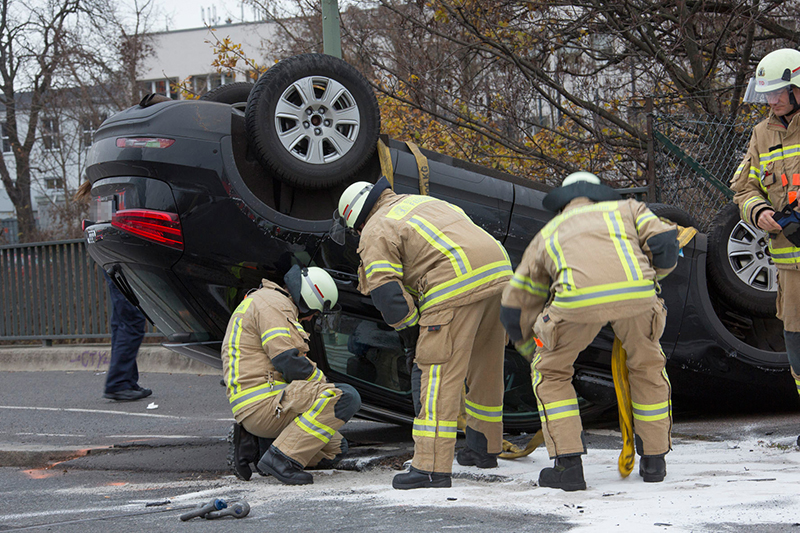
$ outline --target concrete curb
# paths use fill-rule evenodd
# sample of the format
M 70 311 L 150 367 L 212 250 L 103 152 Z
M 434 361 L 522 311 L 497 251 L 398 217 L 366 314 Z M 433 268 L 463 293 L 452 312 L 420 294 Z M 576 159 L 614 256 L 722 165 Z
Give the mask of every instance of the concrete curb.
M 83 344 L 81 345 L 49 346 L 0 346 L 0 371 L 16 371 L 20 372 L 37 371 L 80 371 L 103 372 L 108 370 L 111 352 L 110 344 Z M 137 356 L 137 364 L 140 372 L 167 373 L 182 373 L 202 375 L 222 375 L 220 370 L 157 345 L 142 345 Z

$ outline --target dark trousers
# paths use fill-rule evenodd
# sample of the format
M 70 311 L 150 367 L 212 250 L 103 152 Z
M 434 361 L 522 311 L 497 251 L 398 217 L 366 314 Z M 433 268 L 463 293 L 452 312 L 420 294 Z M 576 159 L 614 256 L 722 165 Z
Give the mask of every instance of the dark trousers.
M 136 361 L 137 354 L 144 337 L 146 320 L 140 311 L 129 302 L 119 290 L 108 275 L 104 272 L 109 289 L 109 293 L 113 308 L 110 321 L 111 331 L 111 357 L 105 385 L 105 393 L 111 393 L 138 387 L 138 369 Z

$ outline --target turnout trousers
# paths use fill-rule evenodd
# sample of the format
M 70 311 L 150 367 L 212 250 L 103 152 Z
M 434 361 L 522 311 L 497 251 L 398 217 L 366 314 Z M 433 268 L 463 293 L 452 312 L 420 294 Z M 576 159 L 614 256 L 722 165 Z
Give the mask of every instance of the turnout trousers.
M 798 394 L 800 394 L 800 291 L 800 270 L 778 269 L 778 288 L 776 304 L 777 310 L 777 318 L 781 319 L 783 323 L 786 348 L 792 374 Z
M 282 385 L 286 386 L 274 394 L 259 401 L 256 408 L 240 422 L 249 433 L 262 438 L 274 438 L 273 446 L 277 448 L 286 456 L 303 466 L 315 466 L 322 458 L 332 459 L 341 452 L 342 435 L 337 430 L 350 419 L 360 406 L 360 396 L 350 385 L 336 385 L 319 381 L 305 381 L 297 380 L 287 384 L 276 384 L 276 390 Z
M 500 293 L 488 298 L 459 307 L 429 312 L 420 317 L 420 333 L 416 353 L 416 363 L 420 371 L 420 396 L 421 408 L 415 420 L 412 432 L 415 445 L 412 467 L 424 472 L 451 473 L 454 455 L 462 393 L 465 381 L 467 393 L 465 398 L 467 443 L 469 447 L 484 453 L 499 454 L 502 450 L 502 433 L 503 367 L 506 336 L 500 321 Z
M 533 389 L 536 396 L 546 444 L 550 458 L 582 454 L 586 451 L 582 436 L 582 427 L 577 397 L 572 382 L 574 370 L 573 365 L 579 353 L 589 345 L 606 323 L 581 323 L 564 320 L 557 315 L 558 311 L 547 307 L 537 320 L 534 329 L 543 346 L 538 348 L 532 363 L 532 375 Z M 641 438 L 643 445 L 642 455 L 661 455 L 671 450 L 671 388 L 665 369 L 666 358 L 661 349 L 659 340 L 664 328 L 667 313 L 659 298 L 652 308 L 635 316 L 610 321 L 611 326 L 628 354 L 627 363 L 633 407 L 634 431 Z

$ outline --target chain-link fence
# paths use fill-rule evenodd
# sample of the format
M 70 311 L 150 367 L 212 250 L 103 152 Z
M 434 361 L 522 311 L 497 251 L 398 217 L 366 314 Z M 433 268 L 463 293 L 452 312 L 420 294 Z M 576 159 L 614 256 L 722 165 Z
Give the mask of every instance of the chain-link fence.
M 698 118 L 675 115 L 653 115 L 653 134 L 655 138 L 655 169 L 656 201 L 677 206 L 688 212 L 693 218 L 701 231 L 707 231 L 716 215 L 724 205 L 731 202 L 732 193 L 728 187 L 730 180 L 746 152 L 753 126 L 763 117 L 726 122 L 717 117 L 710 116 Z

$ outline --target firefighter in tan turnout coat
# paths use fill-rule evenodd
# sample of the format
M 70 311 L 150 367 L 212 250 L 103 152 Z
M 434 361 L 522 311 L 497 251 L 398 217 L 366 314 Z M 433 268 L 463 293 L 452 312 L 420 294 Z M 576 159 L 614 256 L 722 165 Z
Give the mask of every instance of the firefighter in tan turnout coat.
M 333 467 L 347 451 L 347 442 L 337 430 L 360 408 L 360 396 L 352 386 L 328 383 L 324 375 L 306 355 L 308 348 L 308 336 L 300 322 L 320 311 L 326 311 L 336 304 L 338 293 L 335 283 L 328 273 L 317 267 L 302 268 L 295 266 L 284 276 L 285 288 L 263 279 L 261 288 L 247 296 L 235 310 L 229 322 L 222 348 L 223 375 L 235 420 L 233 444 L 233 465 L 236 476 L 248 480 L 252 473 L 249 464 L 257 462 L 257 468 L 287 484 L 313 484 L 313 476 L 303 470 L 307 466 Z
M 359 181 L 347 188 L 340 199 L 339 214 L 347 227 L 362 231 L 358 251 L 361 259 L 359 290 L 370 296 L 386 322 L 399 332 L 406 354 L 407 364 L 420 391 L 420 408 L 413 425 L 415 451 L 410 472 L 394 476 L 393 488 L 451 487 L 451 474 L 462 388 L 466 380 L 467 447 L 458 453 L 459 464 L 485 468 L 495 466 L 502 446 L 503 361 L 506 338 L 500 320 L 500 292 L 513 273 L 506 252 L 499 242 L 472 222 L 460 208 L 428 196 L 394 194 L 384 177 L 374 184 Z
M 544 208 L 560 213 L 534 237 L 502 296 L 502 321 L 511 339 L 523 355 L 533 355 L 532 378 L 549 455 L 555 459 L 555 466 L 540 471 L 539 485 L 567 490 L 581 490 L 586 488 L 580 456 L 586 452 L 577 398 L 572 383 L 573 365 L 579 353 L 591 343 L 602 327 L 609 323 L 627 351 L 637 453 L 641 454 L 640 473 L 645 481 L 662 481 L 666 474 L 665 455 L 671 448 L 671 389 L 665 370 L 666 359 L 658 342 L 665 326 L 666 310 L 659 296 L 657 279 L 667 275 L 677 264 L 678 245 L 676 228 L 663 222 L 641 203 L 634 200 L 622 200 L 616 191 L 601 184 L 596 175 L 579 171 L 567 177 L 560 188 L 550 192 L 543 202 Z
M 770 115 L 754 128 L 747 153 L 733 178 L 731 188 L 735 191 L 734 201 L 739 208 L 742 220 L 769 233 L 768 252 L 778 271 L 777 317 L 783 321 L 785 345 L 794 381 L 800 395 L 800 215 L 797 208 L 797 197 L 800 190 L 800 101 L 800 51 L 792 49 L 780 49 L 766 55 L 757 66 L 753 92 L 749 87 L 745 102 L 770 104 Z

